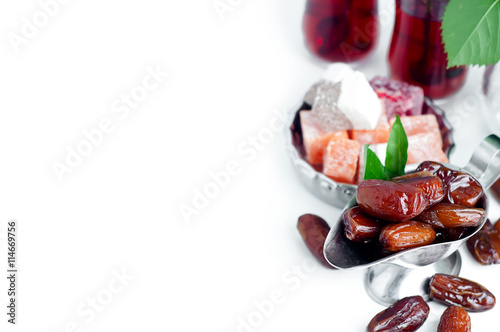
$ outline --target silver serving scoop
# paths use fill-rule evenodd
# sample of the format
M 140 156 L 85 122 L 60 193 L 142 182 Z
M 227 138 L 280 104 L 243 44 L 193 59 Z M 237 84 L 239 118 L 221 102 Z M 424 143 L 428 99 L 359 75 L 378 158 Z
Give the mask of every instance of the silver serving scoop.
M 459 274 L 461 267 L 461 260 L 458 248 L 463 244 L 483 226 L 486 221 L 486 217 L 469 235 L 459 240 L 432 244 L 387 255 L 383 257 L 367 249 L 366 245 L 348 240 L 343 234 L 342 217 L 345 211 L 357 204 L 354 197 L 345 207 L 336 223 L 332 227 L 326 239 L 324 247 L 324 254 L 327 261 L 334 267 L 338 269 L 354 269 L 369 268 L 365 278 L 365 287 L 368 293 L 375 301 L 384 305 L 388 305 L 407 295 L 422 295 L 425 299 L 427 296 L 425 290 L 427 279 L 435 273 Z M 486 192 L 500 176 L 500 138 L 495 135 L 490 135 L 483 140 L 479 146 L 475 149 L 469 162 L 462 170 L 469 173 L 479 181 Z M 485 194 L 481 202 L 484 208 L 488 213 L 488 201 Z M 459 169 L 451 165 L 446 165 L 452 168 Z

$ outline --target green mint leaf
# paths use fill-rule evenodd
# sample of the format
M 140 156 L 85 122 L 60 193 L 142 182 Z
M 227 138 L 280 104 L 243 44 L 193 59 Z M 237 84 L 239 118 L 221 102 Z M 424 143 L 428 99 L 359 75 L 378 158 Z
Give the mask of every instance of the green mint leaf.
M 364 180 L 373 179 L 386 180 L 390 179 L 389 178 L 386 173 L 383 165 L 378 157 L 373 151 L 369 149 L 369 145 L 364 145 L 365 167 L 364 176 Z
M 444 45 L 448 58 L 448 68 L 460 65 L 487 65 L 491 63 L 497 63 L 500 59 L 500 0 L 450 0 L 445 10 L 442 23 L 442 34 Z
M 405 174 L 405 168 L 407 160 L 407 156 L 408 142 L 407 137 L 399 116 L 396 114 L 396 120 L 393 125 L 391 129 L 389 139 L 387 145 L 385 164 L 385 170 L 387 174 L 390 178 L 398 176 Z

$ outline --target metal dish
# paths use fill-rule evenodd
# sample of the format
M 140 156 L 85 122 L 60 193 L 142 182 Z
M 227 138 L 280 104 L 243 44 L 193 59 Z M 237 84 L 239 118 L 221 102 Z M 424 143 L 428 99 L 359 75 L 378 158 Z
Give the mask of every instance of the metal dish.
M 311 105 L 304 102 L 298 109 L 293 111 L 290 118 L 293 118 L 289 131 L 287 131 L 287 149 L 294 167 L 304 185 L 316 196 L 331 205 L 341 208 L 354 197 L 357 186 L 352 184 L 338 183 L 321 173 L 321 169 L 316 169 L 308 163 L 305 157 L 305 151 L 302 136 L 302 131 L 299 114 L 300 110 L 311 110 Z M 444 111 L 434 104 L 431 100 L 426 98 L 423 107 L 422 114 L 432 114 L 436 115 L 443 139 L 443 150 L 448 156 L 454 145 L 452 135 L 452 128 L 445 116 Z M 408 165 L 407 170 L 413 170 L 417 165 Z
M 327 261 L 334 267 L 338 269 L 352 269 L 369 268 L 365 281 L 365 286 L 369 295 L 376 301 L 382 304 L 390 304 L 402 296 L 400 292 L 403 288 L 408 291 L 408 287 L 402 287 L 403 283 L 412 272 L 418 272 L 420 280 L 407 283 L 421 289 L 419 295 L 427 297 L 423 286 L 432 274 L 438 272 L 443 273 L 456 274 L 460 273 L 461 261 L 460 256 L 457 250 L 462 245 L 472 236 L 479 231 L 486 221 L 486 215 L 479 226 L 471 228 L 466 237 L 453 241 L 436 243 L 394 253 L 381 254 L 375 247 L 350 241 L 345 237 L 341 219 L 345 211 L 357 203 L 354 197 L 346 206 L 337 221 L 333 224 L 324 244 L 324 254 Z M 484 139 L 474 151 L 469 163 L 462 169 L 476 178 L 486 192 L 500 176 L 500 138 L 495 135 L 490 135 Z M 485 194 L 477 205 L 489 212 L 488 200 Z M 458 167 L 451 165 L 446 166 L 457 169 Z M 415 289 L 411 293 L 418 293 Z

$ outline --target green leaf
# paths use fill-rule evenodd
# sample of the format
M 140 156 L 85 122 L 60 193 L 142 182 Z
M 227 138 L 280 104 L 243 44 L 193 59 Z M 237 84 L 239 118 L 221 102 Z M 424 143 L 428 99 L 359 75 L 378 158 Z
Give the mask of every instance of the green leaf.
M 387 174 L 390 178 L 398 176 L 405 174 L 405 168 L 407 160 L 407 156 L 408 142 L 407 137 L 399 116 L 396 114 L 396 120 L 392 127 L 387 145 L 385 164 L 385 170 Z
M 445 49 L 448 59 L 448 68 L 460 65 L 487 65 L 491 63 L 497 63 L 500 59 L 500 0 L 450 0 L 446 8 L 443 16 L 442 29 L 442 35 Z
M 365 145 L 364 148 L 365 163 L 364 180 L 373 179 L 386 180 L 390 179 L 386 173 L 383 165 L 377 155 L 373 151 L 369 149 L 369 145 Z

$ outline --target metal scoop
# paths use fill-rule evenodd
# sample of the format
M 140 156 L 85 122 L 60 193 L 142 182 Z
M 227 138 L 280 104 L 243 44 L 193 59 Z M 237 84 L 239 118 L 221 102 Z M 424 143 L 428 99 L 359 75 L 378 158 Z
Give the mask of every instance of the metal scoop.
M 356 205 L 356 201 L 354 197 L 345 207 L 336 223 L 332 227 L 326 239 L 324 247 L 324 254 L 327 261 L 334 267 L 338 269 L 354 269 L 369 268 L 365 278 L 365 287 L 369 295 L 377 302 L 384 305 L 388 305 L 407 295 L 422 295 L 424 299 L 428 297 L 425 290 L 427 279 L 435 273 L 459 274 L 461 267 L 461 260 L 458 248 L 463 244 L 483 226 L 486 221 L 486 216 L 479 226 L 475 227 L 469 235 L 459 240 L 432 244 L 395 253 L 382 257 L 367 249 L 366 245 L 350 241 L 343 235 L 342 216 L 346 210 Z M 480 183 L 486 192 L 500 176 L 500 138 L 495 135 L 490 135 L 484 139 L 474 151 L 468 164 L 461 169 L 475 177 Z M 485 194 L 480 202 L 488 213 L 488 201 Z M 458 169 L 458 167 L 451 165 L 445 165 L 451 168 Z

